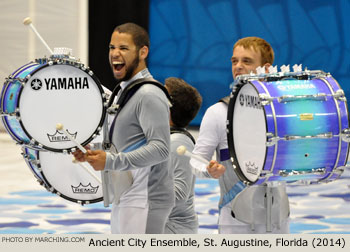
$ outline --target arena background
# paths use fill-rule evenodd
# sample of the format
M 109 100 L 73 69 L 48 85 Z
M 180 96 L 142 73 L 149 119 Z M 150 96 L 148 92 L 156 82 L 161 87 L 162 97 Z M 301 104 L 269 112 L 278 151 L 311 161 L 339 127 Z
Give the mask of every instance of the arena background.
M 22 20 L 29 15 L 33 19 L 33 23 L 44 38 L 51 47 L 68 47 L 73 49 L 73 54 L 92 69 L 107 88 L 113 88 L 114 82 L 107 59 L 110 35 L 116 25 L 126 22 L 135 22 L 146 28 L 150 32 L 151 44 L 149 67 L 155 78 L 161 81 L 170 76 L 182 77 L 197 88 L 203 96 L 203 105 L 192 125 L 199 125 L 205 110 L 219 99 L 230 92 L 229 85 L 232 81 L 230 57 L 232 53 L 232 46 L 237 39 L 247 36 L 259 36 L 270 42 L 275 51 L 275 66 L 301 64 L 311 70 L 321 70 L 331 73 L 340 84 L 349 99 L 350 91 L 349 83 L 350 77 L 350 31 L 349 24 L 350 0 L 344 0 L 176 0 L 130 0 L 126 1 L 112 0 L 95 1 L 79 0 L 1 0 L 0 5 L 0 49 L 0 72 L 1 86 L 7 76 L 21 66 L 36 58 L 41 58 L 48 54 L 46 49 L 30 30 L 22 24 Z

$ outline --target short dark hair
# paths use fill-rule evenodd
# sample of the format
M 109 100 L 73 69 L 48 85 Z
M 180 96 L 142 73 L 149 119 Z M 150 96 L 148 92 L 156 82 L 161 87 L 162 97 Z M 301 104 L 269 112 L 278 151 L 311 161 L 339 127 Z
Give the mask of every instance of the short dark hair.
M 165 80 L 165 85 L 171 97 L 172 101 L 172 106 L 170 109 L 170 115 L 171 119 L 175 126 L 184 128 L 188 126 L 188 125 L 194 118 L 198 112 L 201 106 L 202 102 L 202 98 L 197 89 L 193 87 L 187 83 L 182 79 L 174 77 L 170 77 Z
M 150 42 L 148 32 L 142 27 L 134 23 L 126 23 L 115 27 L 114 32 L 125 33 L 130 34 L 132 37 L 135 44 L 138 50 L 144 46 L 150 47 Z

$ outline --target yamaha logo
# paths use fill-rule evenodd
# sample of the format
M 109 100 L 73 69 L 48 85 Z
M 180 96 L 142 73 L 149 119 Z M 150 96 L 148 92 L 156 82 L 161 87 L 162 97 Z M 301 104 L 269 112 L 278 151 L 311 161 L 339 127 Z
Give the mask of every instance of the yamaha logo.
M 31 84 L 30 84 L 32 89 L 36 91 L 40 90 L 42 86 L 42 82 L 41 80 L 36 78 L 37 79 L 33 79 L 31 82 Z
M 311 83 L 307 83 L 295 84 L 291 85 L 285 84 L 284 83 L 280 85 L 277 85 L 277 88 L 283 91 L 287 91 L 299 89 L 315 89 L 316 87 L 315 85 Z
M 88 77 L 81 78 L 83 77 L 76 77 L 74 78 L 45 78 L 44 80 L 46 85 L 46 89 L 49 90 L 56 90 L 83 89 L 89 89 Z
M 258 109 L 262 109 L 262 106 L 259 97 L 245 94 L 241 93 L 239 96 L 239 101 L 241 106 L 244 106 L 249 108 Z
M 242 94 L 240 94 L 239 99 L 240 105 L 243 106 L 244 104 L 244 95 Z

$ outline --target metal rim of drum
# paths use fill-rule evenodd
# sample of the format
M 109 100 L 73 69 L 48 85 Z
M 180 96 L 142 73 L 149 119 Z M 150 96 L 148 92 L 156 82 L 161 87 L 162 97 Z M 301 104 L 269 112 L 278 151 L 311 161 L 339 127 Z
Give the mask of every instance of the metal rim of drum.
M 24 143 L 8 126 L 8 120 L 6 114 L 3 116 L 2 117 L 3 124 L 6 130 L 11 136 L 14 139 L 20 144 L 23 145 Z M 19 68 L 8 77 L 18 78 L 16 77 L 25 70 L 39 64 L 35 62 L 31 62 L 24 65 Z M 5 85 L 3 86 L 1 99 L 0 110 L 1 112 L 5 112 L 3 104 L 5 100 L 4 97 L 5 99 L 6 92 L 8 87 L 11 82 L 9 82 Z M 16 105 L 16 109 L 18 107 L 17 103 Z M 19 92 L 22 90 L 21 88 Z M 18 98 L 17 101 L 18 103 Z M 35 148 L 38 149 L 40 148 Z
M 237 95 L 243 86 L 250 83 L 247 81 L 241 81 L 241 83 L 237 83 L 231 93 L 231 95 L 230 100 L 228 105 L 227 122 L 227 139 L 229 150 L 230 156 L 230 160 L 234 170 L 239 179 L 248 185 L 251 185 L 255 183 L 259 180 L 259 176 L 255 181 L 250 181 L 243 173 L 239 164 L 235 150 L 234 146 L 233 127 L 234 114 L 233 112 L 238 95 Z M 266 119 L 266 114 L 264 106 L 262 106 L 265 117 Z M 267 154 L 266 150 L 264 160 L 264 165 L 265 163 Z M 255 85 L 250 84 L 255 88 L 253 89 L 256 89 Z M 267 123 L 265 119 L 266 128 L 267 130 Z

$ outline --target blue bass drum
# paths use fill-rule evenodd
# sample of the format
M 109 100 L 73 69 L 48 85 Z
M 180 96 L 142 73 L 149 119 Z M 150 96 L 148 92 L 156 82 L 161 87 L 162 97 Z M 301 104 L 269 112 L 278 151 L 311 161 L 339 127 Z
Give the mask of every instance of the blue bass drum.
M 228 121 L 227 125 L 229 150 L 234 169 L 239 178 L 247 184 L 260 184 L 273 181 L 302 182 L 306 184 L 333 181 L 341 175 L 347 162 L 349 147 L 349 122 L 347 105 L 344 93 L 335 79 L 330 75 L 320 71 L 308 71 L 281 77 L 271 76 L 264 77 L 243 75 L 239 78 L 232 91 L 228 109 Z

